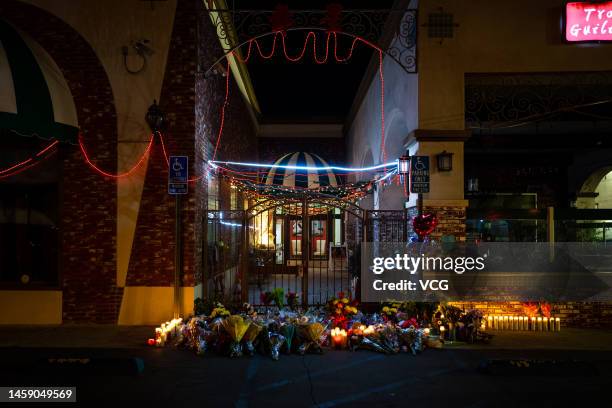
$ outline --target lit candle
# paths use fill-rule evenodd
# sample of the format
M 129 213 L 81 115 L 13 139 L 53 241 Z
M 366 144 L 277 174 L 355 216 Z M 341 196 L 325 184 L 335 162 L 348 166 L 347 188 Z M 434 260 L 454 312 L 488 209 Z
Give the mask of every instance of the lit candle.
M 429 336 L 430 332 L 430 329 L 429 328 L 425 328 L 424 330 L 424 334 L 427 336 Z
M 548 326 L 548 319 L 549 318 L 545 317 L 543 319 L 543 329 L 544 331 L 548 331 L 549 327 Z
M 535 319 L 535 317 L 531 317 L 531 330 L 534 331 L 536 330 Z
M 549 327 L 550 331 L 555 331 L 555 318 L 551 317 L 550 316 L 549 323 Z
M 498 330 L 498 316 L 496 315 L 494 316 L 493 317 L 493 328 L 494 330 Z
M 337 327 L 333 329 L 332 328 L 331 334 L 333 345 L 337 348 L 342 348 L 346 345 L 347 337 L 347 332 L 343 329 Z
M 509 321 L 508 316 L 503 316 L 503 330 L 508 330 L 509 328 Z
M 560 331 L 561 327 L 560 319 L 558 316 L 556 319 L 555 317 L 556 332 Z
M 543 318 L 539 317 L 537 319 L 537 329 L 538 331 L 542 331 L 542 319 Z
M 493 317 L 489 315 L 487 318 L 488 329 L 489 328 L 494 328 L 492 327 L 493 321 Z
M 162 346 L 162 333 L 163 333 L 161 328 L 156 328 L 155 331 L 155 345 L 159 347 L 160 346 Z
M 444 340 L 445 328 L 444 326 L 440 326 L 439 328 L 440 334 L 440 340 Z
M 522 318 L 521 316 L 522 323 L 521 321 L 521 326 L 523 331 L 528 330 L 528 318 L 524 316 Z

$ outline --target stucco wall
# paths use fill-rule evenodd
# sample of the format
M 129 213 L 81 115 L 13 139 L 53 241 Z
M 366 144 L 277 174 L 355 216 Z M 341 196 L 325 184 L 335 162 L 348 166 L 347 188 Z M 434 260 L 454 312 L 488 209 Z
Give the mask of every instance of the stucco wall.
M 393 60 L 387 57 L 383 60 L 385 123 L 384 131 L 385 137 L 385 154 L 381 151 L 381 85 L 378 73 L 373 76 L 370 86 L 347 132 L 347 164 L 354 166 L 365 166 L 382 163 L 385 156 L 388 161 L 392 161 L 405 153 L 405 144 L 407 136 L 417 127 L 418 81 L 417 74 L 408 74 Z M 361 201 L 360 205 L 365 208 L 396 209 L 403 207 L 403 189 L 396 186 L 391 186 L 382 192 L 378 200 L 367 198 Z M 360 173 L 359 178 L 364 179 L 373 177 L 372 173 Z
M 420 0 L 418 8 L 417 74 L 406 74 L 387 58 L 384 65 L 385 83 L 385 143 L 388 159 L 393 160 L 403 153 L 406 136 L 415 129 L 460 130 L 465 128 L 464 107 L 464 77 L 466 73 L 590 71 L 612 70 L 612 45 L 568 44 L 562 42 L 561 19 L 564 2 L 559 0 L 542 0 L 538 1 L 518 0 L 510 2 L 478 0 Z M 374 74 L 366 95 L 360 103 L 356 116 L 348 129 L 348 163 L 359 165 L 381 162 L 380 141 L 380 88 L 378 77 Z M 433 161 L 436 154 L 445 150 L 453 153 L 453 172 L 437 174 L 432 162 L 431 193 L 425 195 L 425 200 L 463 200 L 463 144 L 453 142 L 427 142 L 413 145 L 411 153 L 428 154 Z M 425 24 L 430 13 L 439 12 L 440 8 L 453 15 L 455 24 L 454 37 L 449 39 L 429 38 Z M 399 191 L 391 186 L 381 193 L 380 203 L 397 202 Z M 416 205 L 414 194 L 408 205 Z
M 419 68 L 419 127 L 426 129 L 464 129 L 464 73 L 589 71 L 612 70 L 612 45 L 570 45 L 562 42 L 560 19 L 565 1 L 559 0 L 525 0 L 503 1 L 471 0 L 420 0 L 419 7 L 418 64 Z M 438 11 L 441 6 L 445 12 L 453 13 L 455 23 L 459 24 L 452 39 L 445 39 L 441 44 L 439 39 L 427 38 L 427 28 L 420 25 L 426 21 L 429 13 Z

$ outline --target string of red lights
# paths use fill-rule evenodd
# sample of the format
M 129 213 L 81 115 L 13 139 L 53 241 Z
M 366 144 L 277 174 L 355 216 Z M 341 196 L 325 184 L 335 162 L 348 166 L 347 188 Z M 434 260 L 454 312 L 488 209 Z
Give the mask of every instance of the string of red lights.
M 154 139 L 154 135 L 152 135 L 148 144 L 145 150 L 137 162 L 128 170 L 124 172 L 120 173 L 110 173 L 103 170 L 91 161 L 87 152 L 84 145 L 82 135 L 79 135 L 79 146 L 84 158 L 86 163 L 95 171 L 100 174 L 106 177 L 117 179 L 129 176 L 131 174 L 138 168 L 143 164 L 146 158 L 149 154 L 153 144 Z
M 283 55 L 289 62 L 298 62 L 304 58 L 311 39 L 313 48 L 313 58 L 316 64 L 326 64 L 329 59 L 330 40 L 333 34 L 334 40 L 333 50 L 334 58 L 337 62 L 346 62 L 352 57 L 355 46 L 359 42 L 366 44 L 379 52 L 379 75 L 381 86 L 381 152 L 386 163 L 386 156 L 384 134 L 384 79 L 382 50 L 370 42 L 360 37 L 354 37 L 348 53 L 345 57 L 338 57 L 338 36 L 336 32 L 326 32 L 325 56 L 321 60 L 317 54 L 317 34 L 313 31 L 308 31 L 302 49 L 296 56 L 290 56 L 287 50 L 286 32 L 274 32 L 272 47 L 269 55 L 264 53 L 257 39 L 249 39 L 247 54 L 243 61 L 247 63 L 252 54 L 253 43 L 255 44 L 260 58 L 271 59 L 277 52 L 278 35 L 281 37 Z M 144 152 L 131 168 L 121 173 L 113 173 L 103 170 L 93 162 L 87 152 L 83 138 L 80 133 L 79 138 L 79 146 L 85 162 L 96 172 L 105 177 L 116 179 L 130 176 L 133 172 L 143 164 L 150 153 L 154 143 L 154 135 L 152 135 Z M 60 142 L 56 140 L 43 149 L 34 156 L 0 171 L 0 179 L 13 176 L 36 165 L 50 156 L 48 152 Z M 215 160 L 223 134 L 229 97 L 230 73 L 230 59 L 227 58 L 225 77 L 225 92 L 223 104 L 220 110 L 220 123 L 211 160 Z M 164 157 L 167 165 L 169 162 L 169 157 L 162 134 L 158 132 Z M 224 169 L 229 172 L 244 175 L 251 172 L 241 172 L 236 170 Z M 196 182 L 204 176 L 200 176 L 189 178 L 188 182 Z M 232 52 L 228 54 L 240 59 L 238 53 Z M 358 172 L 358 171 L 345 173 L 347 174 Z
M 381 97 L 381 138 L 380 149 L 383 162 L 387 162 L 387 155 L 385 143 L 385 105 L 384 100 L 385 96 L 384 87 L 384 69 L 383 64 L 384 58 L 382 49 L 369 41 L 358 36 L 354 37 L 347 55 L 344 59 L 338 56 L 338 32 L 327 32 L 326 37 L 325 58 L 319 59 L 317 55 L 317 37 L 315 31 L 309 31 L 306 36 L 301 51 L 295 56 L 290 56 L 287 51 L 286 42 L 286 33 L 280 31 L 274 33 L 271 49 L 268 54 L 265 55 L 257 38 L 248 41 L 247 56 L 241 61 L 248 62 L 252 55 L 253 44 L 254 44 L 260 57 L 267 60 L 273 57 L 276 53 L 277 39 L 280 34 L 284 58 L 291 62 L 298 62 L 304 57 L 311 38 L 313 47 L 313 58 L 316 64 L 323 64 L 328 62 L 330 38 L 333 34 L 334 40 L 334 44 L 333 49 L 334 59 L 338 62 L 346 62 L 352 57 L 354 49 L 357 43 L 360 42 L 372 48 L 378 52 L 379 60 L 379 67 L 378 71 L 380 83 Z M 237 58 L 241 57 L 236 53 L 230 53 Z
M 39 164 L 54 153 L 55 153 L 55 150 L 51 151 L 59 142 L 58 140 L 54 140 L 54 141 L 31 157 L 26 159 L 7 168 L 0 171 L 0 179 L 11 177 L 21 173 Z

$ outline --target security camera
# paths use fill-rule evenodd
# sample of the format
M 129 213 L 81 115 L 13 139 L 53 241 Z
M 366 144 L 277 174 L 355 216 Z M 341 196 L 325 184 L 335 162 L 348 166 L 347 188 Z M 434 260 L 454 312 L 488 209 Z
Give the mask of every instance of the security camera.
M 139 39 L 141 40 L 134 41 L 132 45 L 132 46 L 137 53 L 141 56 L 150 56 L 155 52 L 147 45 L 151 42 L 147 39 Z

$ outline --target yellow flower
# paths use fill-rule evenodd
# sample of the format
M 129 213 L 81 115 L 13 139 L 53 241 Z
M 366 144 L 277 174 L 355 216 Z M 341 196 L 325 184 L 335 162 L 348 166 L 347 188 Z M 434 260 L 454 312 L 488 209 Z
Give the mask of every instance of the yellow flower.
M 397 313 L 397 308 L 391 308 L 390 311 L 392 313 Z
M 333 305 L 336 305 L 338 302 L 338 300 L 334 300 L 333 303 Z
M 385 306 L 384 308 L 383 306 L 382 312 L 384 313 L 388 313 L 389 311 L 389 307 Z
M 346 304 L 350 302 L 349 301 L 347 298 L 343 298 L 342 301 L 342 302 Z

